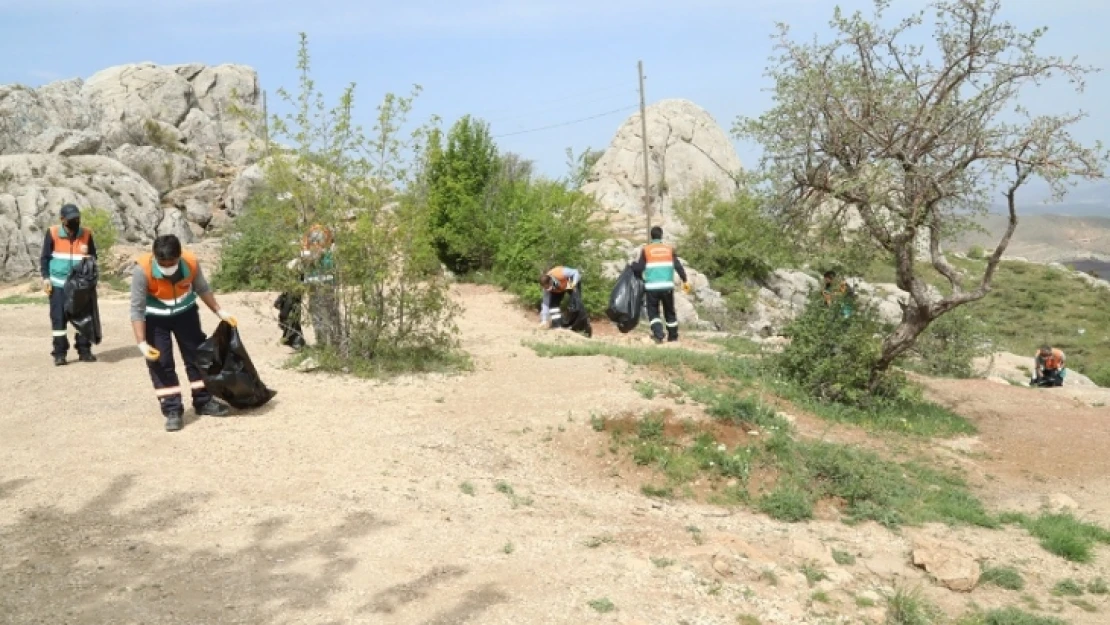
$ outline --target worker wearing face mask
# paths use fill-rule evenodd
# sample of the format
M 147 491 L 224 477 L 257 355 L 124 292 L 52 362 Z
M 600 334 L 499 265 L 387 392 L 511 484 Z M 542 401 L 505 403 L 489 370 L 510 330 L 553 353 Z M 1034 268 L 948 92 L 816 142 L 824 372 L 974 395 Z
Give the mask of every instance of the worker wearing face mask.
M 80 225 L 80 211 L 75 205 L 65 204 L 60 211 L 61 224 L 50 227 L 45 236 L 40 259 L 40 268 L 45 292 L 49 295 L 53 345 L 52 355 L 56 366 L 65 365 L 70 346 L 66 324 L 64 285 L 71 272 L 87 257 L 97 258 L 92 231 Z M 95 362 L 96 358 L 91 351 L 91 343 L 88 337 L 77 332 L 75 339 L 77 353 L 81 362 Z
M 235 318 L 220 308 L 195 256 L 183 250 L 179 239 L 173 235 L 163 235 L 155 239 L 151 252 L 140 257 L 133 272 L 131 291 L 131 320 L 139 351 L 147 360 L 148 368 L 168 431 L 182 430 L 184 408 L 181 388 L 173 357 L 173 342 L 175 338 L 185 364 L 194 409 L 197 414 L 221 417 L 228 415 L 228 408 L 214 399 L 206 387 L 196 361 L 198 347 L 206 340 L 196 302 L 198 298 L 221 319 L 233 326 L 237 325 Z

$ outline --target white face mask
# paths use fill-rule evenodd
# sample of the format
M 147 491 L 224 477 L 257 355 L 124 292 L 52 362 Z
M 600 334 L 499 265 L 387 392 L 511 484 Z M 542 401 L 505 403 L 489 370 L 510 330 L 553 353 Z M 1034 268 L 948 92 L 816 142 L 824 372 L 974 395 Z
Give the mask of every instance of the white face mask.
M 176 264 L 170 267 L 166 267 L 159 264 L 159 268 L 162 274 L 167 277 L 171 277 L 177 273 L 178 269 L 178 265 Z

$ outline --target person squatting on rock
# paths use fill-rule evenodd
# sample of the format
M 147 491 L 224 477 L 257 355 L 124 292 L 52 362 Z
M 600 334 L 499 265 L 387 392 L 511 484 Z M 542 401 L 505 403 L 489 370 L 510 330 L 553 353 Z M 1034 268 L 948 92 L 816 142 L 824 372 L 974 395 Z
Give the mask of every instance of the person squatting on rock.
M 581 273 L 578 269 L 564 266 L 556 266 L 540 276 L 540 284 L 543 290 L 543 297 L 540 315 L 540 327 L 560 328 L 564 326 L 562 317 L 561 304 L 566 293 L 576 289 L 581 296 Z
M 90 229 L 80 226 L 80 211 L 75 205 L 67 204 L 60 209 L 61 224 L 50 227 L 45 236 L 40 259 L 40 269 L 45 290 L 49 297 L 49 311 L 52 329 L 53 345 L 52 353 L 55 366 L 65 365 L 70 345 L 67 335 L 64 286 L 69 275 L 85 258 L 97 256 L 93 234 Z M 95 362 L 90 339 L 78 332 L 75 337 L 76 349 L 81 362 Z
M 1063 385 L 1066 374 L 1066 358 L 1063 351 L 1046 344 L 1041 347 L 1035 356 L 1034 369 L 1034 378 L 1030 381 L 1030 386 L 1059 387 Z
M 662 227 L 656 226 L 650 230 L 651 242 L 641 248 L 639 256 L 632 264 L 634 274 L 643 281 L 646 297 L 646 305 L 653 337 L 657 344 L 664 341 L 664 321 L 659 318 L 659 309 L 661 304 L 666 325 L 666 337 L 669 343 L 678 340 L 678 322 L 675 309 L 674 292 L 674 277 L 676 272 L 682 281 L 684 292 L 689 293 L 691 289 L 684 269 L 673 247 L 662 242 L 663 232 Z
M 335 244 L 333 230 L 319 224 L 313 224 L 302 238 L 300 256 L 288 263 L 287 267 L 292 270 L 301 267 L 301 281 L 306 284 L 309 297 L 309 311 L 318 346 L 337 346 L 340 338 L 340 319 L 335 280 Z M 303 332 L 300 323 L 302 297 L 292 293 L 283 293 L 275 305 L 279 310 L 279 324 L 283 331 L 282 343 L 298 349 L 304 346 Z
M 235 318 L 220 308 L 195 256 L 183 250 L 179 239 L 172 234 L 156 237 L 151 252 L 139 257 L 133 271 L 131 287 L 131 320 L 138 349 L 146 359 L 150 376 L 166 422 L 165 429 L 172 432 L 183 428 L 183 409 L 182 392 L 173 357 L 173 342 L 175 338 L 185 366 L 194 408 L 197 414 L 221 417 L 228 415 L 228 408 L 214 399 L 206 387 L 196 361 L 198 347 L 206 340 L 196 302 L 199 297 L 214 314 L 234 327 L 238 324 Z

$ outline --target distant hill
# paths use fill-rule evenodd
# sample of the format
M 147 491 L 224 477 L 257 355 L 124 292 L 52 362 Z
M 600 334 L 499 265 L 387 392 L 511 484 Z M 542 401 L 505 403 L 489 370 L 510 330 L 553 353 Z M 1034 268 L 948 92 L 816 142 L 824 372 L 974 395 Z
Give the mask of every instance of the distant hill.
M 1005 255 L 1025 258 L 1037 262 L 1064 262 L 1086 258 L 1092 258 L 1110 262 L 1110 205 L 1088 215 L 1070 214 L 1020 214 L 1018 226 Z M 996 245 L 1006 226 L 1006 216 L 991 214 L 983 218 L 980 223 L 987 233 L 966 233 L 947 245 L 949 250 L 966 252 L 973 245 L 979 245 L 989 251 Z M 1065 208 L 1059 205 L 1052 208 Z

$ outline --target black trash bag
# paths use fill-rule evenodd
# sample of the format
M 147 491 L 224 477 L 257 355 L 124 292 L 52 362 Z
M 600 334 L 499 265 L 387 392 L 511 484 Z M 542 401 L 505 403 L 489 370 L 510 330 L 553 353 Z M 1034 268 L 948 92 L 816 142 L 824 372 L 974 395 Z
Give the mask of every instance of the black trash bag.
M 216 397 L 223 400 L 236 409 L 257 408 L 267 403 L 276 395 L 276 391 L 268 388 L 261 380 L 242 342 L 239 332 L 225 321 L 221 321 L 213 334 L 197 348 L 197 365 L 200 370 L 207 389 Z
M 567 308 L 567 314 L 563 319 L 563 327 L 568 328 L 575 332 L 583 334 L 587 337 L 592 337 L 592 327 L 587 310 L 583 304 L 580 285 L 571 292 Z
M 611 293 L 606 314 L 609 319 L 616 324 L 620 333 L 627 333 L 633 330 L 638 324 L 644 304 L 645 294 L 643 282 L 636 276 L 630 265 L 626 265 Z
M 72 269 L 63 287 L 64 297 L 64 310 L 66 318 L 82 336 L 86 337 L 94 344 L 100 344 L 102 336 L 97 297 L 98 271 L 96 260 L 91 257 L 85 257 L 77 266 Z

